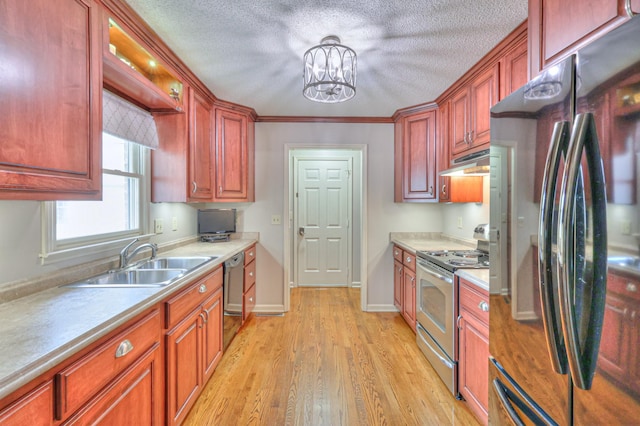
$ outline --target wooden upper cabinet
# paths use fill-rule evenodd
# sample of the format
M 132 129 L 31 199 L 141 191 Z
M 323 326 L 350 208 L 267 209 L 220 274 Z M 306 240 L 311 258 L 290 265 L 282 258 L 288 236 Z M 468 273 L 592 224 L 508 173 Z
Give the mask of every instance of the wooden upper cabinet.
M 396 157 L 396 167 L 400 167 L 401 173 L 401 193 L 396 192 L 396 201 L 405 201 L 424 202 L 437 200 L 436 163 L 436 109 L 410 115 L 401 119 L 402 137 L 400 141 L 396 140 L 396 144 L 401 143 L 401 158 Z M 399 148 L 395 154 L 400 154 Z
M 193 91 L 190 100 L 190 105 L 189 148 L 190 152 L 189 157 L 189 176 L 191 188 L 189 194 L 189 201 L 211 201 L 213 197 L 213 183 L 212 168 L 214 144 L 213 139 L 214 134 L 212 125 L 213 115 L 213 105 L 209 102 L 197 92 Z
M 528 81 L 528 59 L 527 40 L 526 37 L 514 45 L 513 49 L 506 53 L 500 62 L 500 99 L 504 98 L 526 84 Z
M 0 65 L 0 84 L 2 95 L 0 106 L 0 199 L 54 200 L 59 199 L 101 199 L 102 72 L 101 27 L 100 11 L 94 0 L 34 0 L 26 2 L 15 1 L 3 3 L 0 21 L 2 32 L 0 43 L 2 58 Z
M 498 102 L 499 94 L 499 64 L 497 63 L 484 70 L 454 94 L 451 100 L 450 132 L 451 150 L 452 158 L 477 150 L 489 144 L 490 134 L 490 108 Z
M 586 44 L 604 34 L 614 27 L 619 25 L 630 18 L 627 12 L 627 1 L 631 11 L 637 13 L 640 8 L 640 0 L 592 0 L 587 5 L 583 2 L 571 0 L 529 0 L 529 45 L 530 71 L 531 77 L 535 77 L 541 70 L 569 55 Z
M 254 125 L 253 121 L 246 114 L 223 108 L 216 108 L 216 120 L 215 187 L 214 201 L 246 202 L 254 200 Z

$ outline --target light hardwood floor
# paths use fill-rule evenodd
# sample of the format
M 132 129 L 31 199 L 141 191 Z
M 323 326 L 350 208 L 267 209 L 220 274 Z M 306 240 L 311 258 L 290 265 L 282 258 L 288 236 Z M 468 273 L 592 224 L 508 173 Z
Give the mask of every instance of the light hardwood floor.
M 416 346 L 414 334 L 398 313 L 367 313 L 360 310 L 360 294 L 358 289 L 336 288 L 329 289 L 298 288 L 291 291 L 291 310 L 282 317 L 253 316 L 232 343 L 184 424 L 189 425 L 472 425 L 478 424 L 463 402 L 454 399 Z

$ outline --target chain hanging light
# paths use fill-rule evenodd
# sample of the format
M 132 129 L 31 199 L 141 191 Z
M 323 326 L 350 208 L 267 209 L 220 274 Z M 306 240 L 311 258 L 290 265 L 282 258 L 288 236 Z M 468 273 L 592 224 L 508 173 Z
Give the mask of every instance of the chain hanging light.
M 304 53 L 304 82 L 303 95 L 313 101 L 325 103 L 337 103 L 346 101 L 354 97 L 356 92 L 356 52 L 348 47 L 340 44 L 340 39 L 336 36 L 331 35 L 322 39 L 319 45 L 312 47 Z

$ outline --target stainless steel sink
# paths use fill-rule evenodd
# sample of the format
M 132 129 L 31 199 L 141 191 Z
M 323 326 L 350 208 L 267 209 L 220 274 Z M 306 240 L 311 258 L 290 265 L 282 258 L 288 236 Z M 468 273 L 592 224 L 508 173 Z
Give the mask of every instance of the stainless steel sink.
M 217 258 L 217 256 L 211 257 L 206 257 L 164 257 L 148 260 L 140 264 L 135 265 L 134 268 L 139 270 L 150 269 L 156 270 L 157 269 L 184 269 L 188 270 L 193 269 L 213 259 Z
M 126 270 L 110 272 L 94 277 L 67 285 L 69 287 L 154 287 L 165 286 L 176 280 L 185 274 L 186 269 L 132 269 Z
M 609 266 L 626 268 L 636 270 L 640 272 L 640 258 L 633 256 L 611 256 L 613 257 L 608 257 L 607 262 Z

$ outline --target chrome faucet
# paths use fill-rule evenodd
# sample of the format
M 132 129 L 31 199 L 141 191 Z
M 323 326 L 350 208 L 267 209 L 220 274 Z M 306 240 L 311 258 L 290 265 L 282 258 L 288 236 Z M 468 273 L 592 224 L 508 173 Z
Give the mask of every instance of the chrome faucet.
M 157 245 L 153 243 L 146 243 L 142 244 L 137 247 L 129 254 L 129 250 L 135 243 L 139 241 L 139 238 L 135 238 L 133 241 L 128 244 L 121 250 L 120 255 L 120 268 L 126 268 L 133 257 L 142 250 L 147 248 L 151 249 L 151 255 L 150 259 L 154 259 L 157 254 Z

